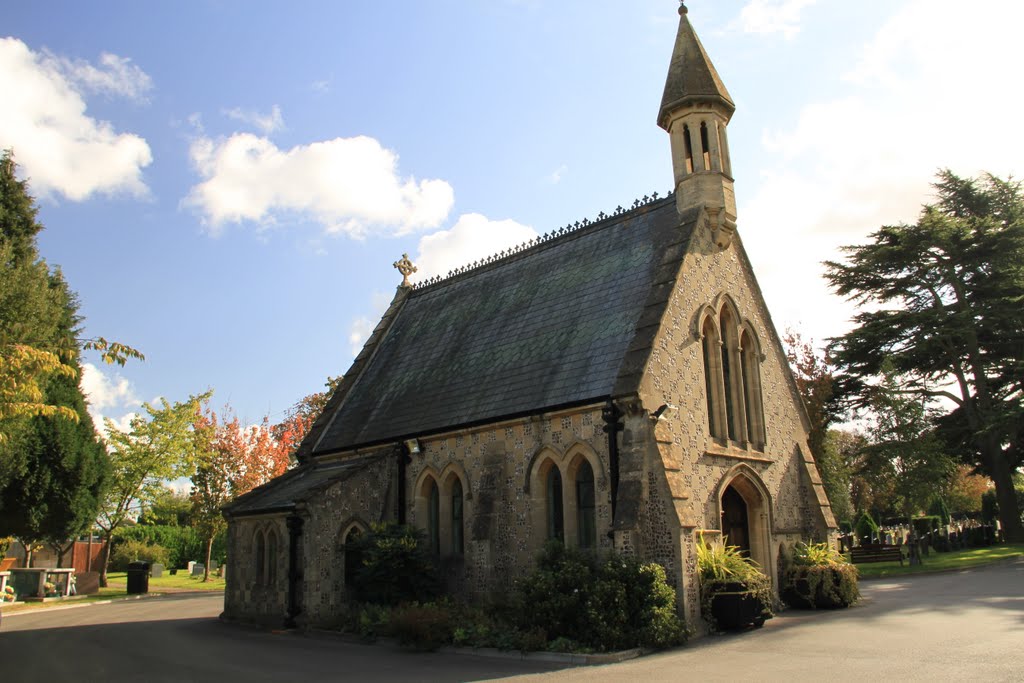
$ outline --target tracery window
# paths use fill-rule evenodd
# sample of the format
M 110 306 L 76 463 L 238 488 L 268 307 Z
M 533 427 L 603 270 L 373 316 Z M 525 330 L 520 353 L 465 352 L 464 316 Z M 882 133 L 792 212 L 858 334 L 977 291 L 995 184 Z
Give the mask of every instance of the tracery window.
M 596 504 L 594 474 L 592 467 L 584 458 L 577 469 L 575 479 L 578 544 L 580 548 L 592 548 L 596 546 Z
M 278 549 L 277 533 L 272 529 L 267 533 L 266 552 L 266 585 L 274 585 L 277 579 Z
M 760 355 L 758 339 L 746 324 L 741 324 L 735 308 L 728 302 L 724 302 L 713 318 L 710 311 L 701 319 L 700 334 L 702 342 L 706 401 L 710 435 L 722 445 L 732 444 L 762 450 L 765 442 L 765 426 L 760 376 Z
M 266 578 L 266 547 L 265 538 L 262 530 L 257 530 L 255 534 L 254 544 L 255 576 L 255 583 L 259 585 L 263 584 Z
M 546 492 L 547 538 L 564 542 L 564 514 L 562 480 L 561 474 L 557 466 L 552 462 L 546 477 Z
M 461 481 L 455 476 L 451 488 L 451 496 L 450 498 L 451 510 L 450 522 L 451 526 L 451 550 L 453 555 L 464 555 L 464 531 L 463 490 Z
M 431 477 L 428 482 L 427 526 L 428 537 L 430 550 L 436 556 L 440 556 L 440 497 L 438 488 L 436 483 Z

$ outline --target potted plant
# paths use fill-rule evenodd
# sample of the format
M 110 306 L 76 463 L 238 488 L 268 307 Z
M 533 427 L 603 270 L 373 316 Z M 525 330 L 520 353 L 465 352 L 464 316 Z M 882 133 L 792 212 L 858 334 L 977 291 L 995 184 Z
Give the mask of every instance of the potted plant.
M 845 557 L 827 543 L 807 544 L 801 542 L 795 545 L 791 561 L 784 571 L 782 583 L 782 598 L 789 605 L 796 608 L 811 609 L 821 608 L 832 609 L 847 607 L 859 600 L 858 571 L 855 566 L 846 561 Z
M 702 614 L 715 630 L 733 630 L 749 626 L 762 627 L 765 621 L 773 616 L 772 608 L 774 603 L 770 580 L 760 569 L 758 564 L 742 552 L 738 547 L 707 541 L 702 535 L 697 547 L 699 573 L 702 597 Z

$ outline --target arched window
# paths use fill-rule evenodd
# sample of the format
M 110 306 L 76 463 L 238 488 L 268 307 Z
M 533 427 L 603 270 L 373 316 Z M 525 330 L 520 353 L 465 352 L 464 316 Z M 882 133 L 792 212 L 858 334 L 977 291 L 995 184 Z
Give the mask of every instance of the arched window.
M 259 585 L 263 584 L 266 578 L 266 547 L 264 534 L 261 530 L 257 530 L 254 539 L 255 583 Z
M 344 583 L 346 587 L 351 587 L 354 583 L 359 568 L 362 564 L 362 554 L 360 548 L 356 545 L 362 534 L 360 527 L 354 527 L 349 530 L 344 539 Z
M 564 541 L 564 522 L 562 480 L 561 474 L 557 466 L 552 463 L 546 477 L 546 492 L 547 538 Z
M 594 473 L 590 464 L 584 458 L 577 469 L 575 479 L 578 544 L 580 548 L 592 548 L 596 546 L 596 505 Z
M 719 408 L 722 402 L 721 395 L 721 389 L 723 385 L 721 377 L 721 346 L 717 330 L 712 319 L 707 317 L 702 328 L 702 337 L 705 377 L 706 400 L 711 437 L 725 439 L 725 431 L 723 427 L 723 422 Z
M 431 478 L 428 483 L 427 506 L 427 530 L 430 550 L 435 556 L 439 556 L 440 552 L 440 498 L 438 486 L 435 481 Z
M 747 428 L 747 439 L 753 447 L 762 449 L 765 439 L 763 405 L 760 378 L 758 351 L 753 336 L 745 330 L 741 338 L 743 374 L 743 391 L 746 408 Z
M 266 570 L 266 583 L 269 585 L 274 585 L 277 579 L 278 547 L 277 536 L 275 530 L 270 530 L 267 535 Z
M 700 129 L 702 153 L 704 167 L 702 168 L 707 171 L 712 170 L 709 137 L 707 124 L 702 121 Z
M 452 482 L 451 491 L 451 551 L 453 555 L 464 555 L 463 499 L 463 488 L 460 480 L 456 477 Z
M 746 437 L 744 407 L 742 399 L 742 371 L 739 355 L 739 347 L 736 322 L 727 306 L 721 311 L 720 324 L 722 337 L 721 352 L 722 373 L 727 432 L 728 438 L 734 441 L 743 441 Z
M 694 160 L 693 147 L 690 135 L 690 131 L 688 125 L 683 125 L 683 136 L 685 152 L 685 164 L 687 173 L 692 173 L 694 170 Z

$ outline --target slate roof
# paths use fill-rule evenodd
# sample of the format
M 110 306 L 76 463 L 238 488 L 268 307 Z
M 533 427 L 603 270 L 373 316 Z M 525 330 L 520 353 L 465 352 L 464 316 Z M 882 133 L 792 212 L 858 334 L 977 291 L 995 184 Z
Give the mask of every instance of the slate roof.
M 667 130 L 668 115 L 674 110 L 689 103 L 718 103 L 725 106 L 730 116 L 735 110 L 734 103 L 688 19 L 685 8 L 680 7 L 680 23 L 667 77 L 658 119 L 658 125 Z
M 300 449 L 300 457 L 340 451 L 543 411 L 635 392 L 700 209 L 679 215 L 672 195 L 549 240 L 477 269 L 410 291 L 395 301 Z
M 292 470 L 260 487 L 240 497 L 225 507 L 225 511 L 232 516 L 274 512 L 286 512 L 294 509 L 296 505 L 305 500 L 312 494 L 337 482 L 342 481 L 357 473 L 371 462 L 382 456 L 349 459 L 339 462 L 309 464 Z

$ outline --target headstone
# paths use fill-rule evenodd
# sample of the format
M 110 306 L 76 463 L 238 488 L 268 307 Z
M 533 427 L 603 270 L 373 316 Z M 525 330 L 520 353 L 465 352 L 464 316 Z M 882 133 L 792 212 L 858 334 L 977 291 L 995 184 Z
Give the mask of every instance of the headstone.
M 216 560 L 211 560 L 210 563 L 210 569 L 211 573 L 216 571 L 218 568 L 218 564 Z
M 99 588 L 99 582 L 100 572 L 76 572 L 75 577 L 75 590 L 77 595 L 91 595 L 97 593 Z
M 194 566 L 197 564 L 195 561 L 189 561 L 187 566 L 187 570 L 190 575 L 192 575 Z
M 190 562 L 191 568 L 191 576 L 203 576 L 205 572 L 205 567 L 202 563 L 198 563 Z
M 155 563 L 151 565 L 151 578 L 161 578 L 165 567 L 160 563 Z
M 225 576 L 226 572 L 226 564 L 225 564 L 218 566 L 218 577 L 222 578 Z

